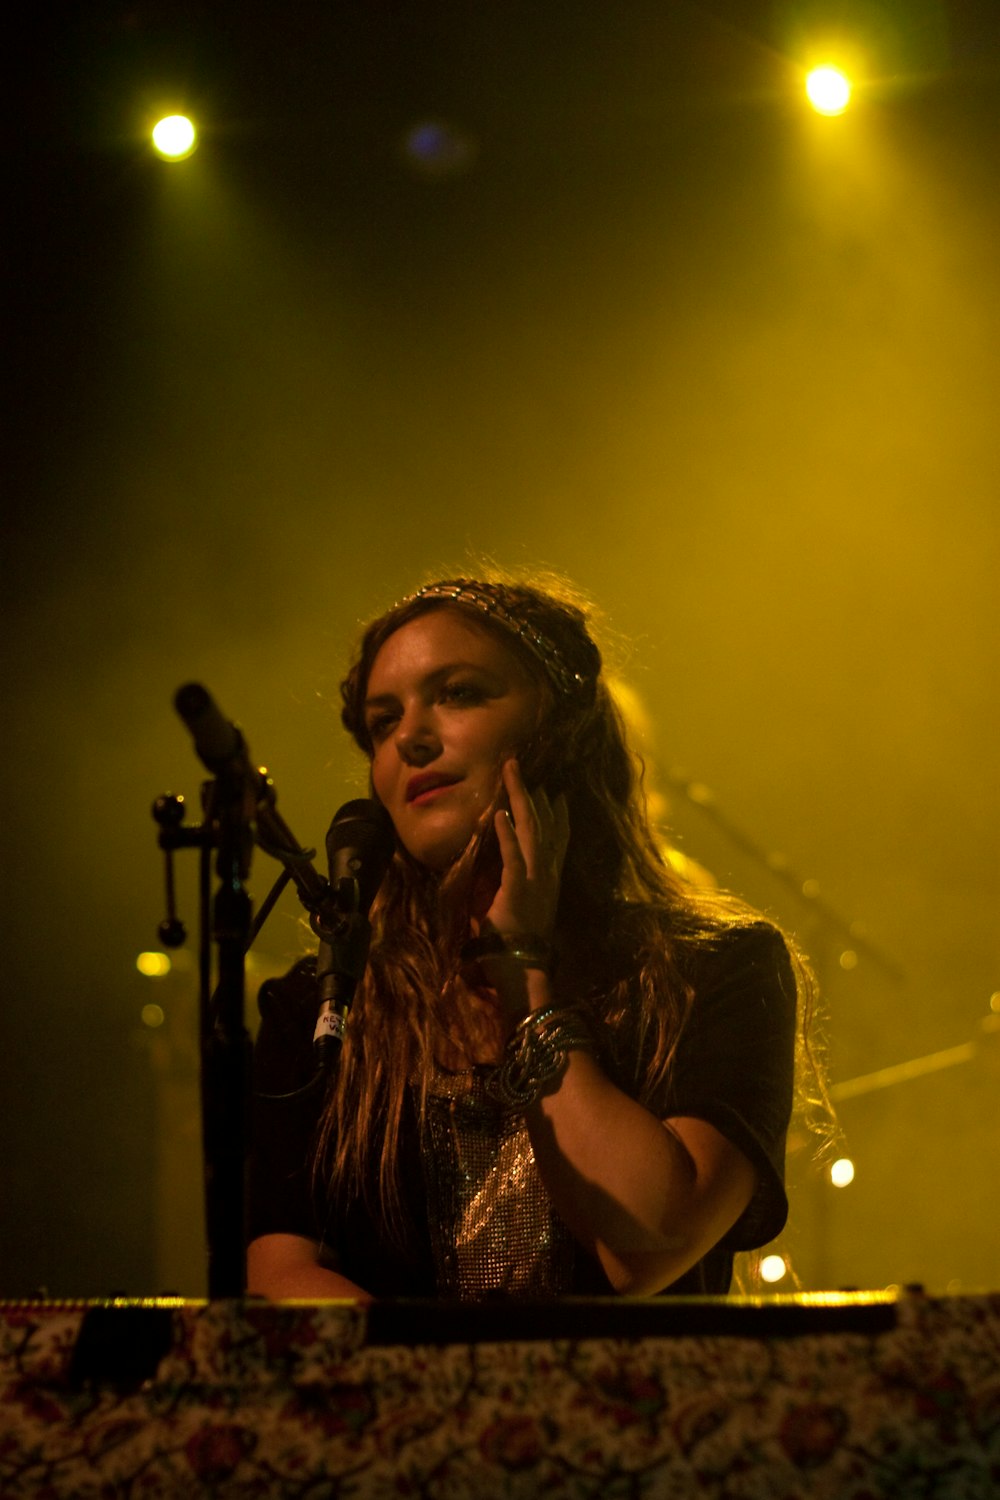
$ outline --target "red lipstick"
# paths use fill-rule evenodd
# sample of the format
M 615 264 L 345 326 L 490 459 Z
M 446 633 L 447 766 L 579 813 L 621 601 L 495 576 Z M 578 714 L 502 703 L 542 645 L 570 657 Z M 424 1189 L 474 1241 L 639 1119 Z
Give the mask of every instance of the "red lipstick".
M 427 793 L 456 784 L 461 778 L 438 772 L 426 772 L 411 777 L 406 786 L 406 802 L 411 803 Z

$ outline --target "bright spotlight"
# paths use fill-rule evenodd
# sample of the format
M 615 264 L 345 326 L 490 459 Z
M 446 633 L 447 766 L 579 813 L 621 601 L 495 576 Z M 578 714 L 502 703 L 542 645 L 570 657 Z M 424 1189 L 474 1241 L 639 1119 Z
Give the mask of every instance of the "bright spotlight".
M 148 951 L 138 954 L 136 961 L 136 967 L 140 973 L 149 978 L 157 978 L 162 977 L 169 973 L 172 966 L 170 957 L 164 953 L 153 951 Z
M 161 156 L 170 161 L 182 160 L 191 154 L 195 148 L 196 140 L 195 128 L 190 120 L 182 115 L 171 115 L 160 120 L 154 127 L 152 133 L 153 144 Z
M 830 1179 L 835 1187 L 845 1187 L 853 1181 L 855 1173 L 854 1163 L 848 1158 L 840 1158 L 830 1166 Z
M 814 69 L 807 75 L 805 87 L 809 100 L 817 112 L 830 116 L 842 114 L 846 109 L 850 100 L 852 89 L 849 80 L 839 69 L 831 66 L 823 66 Z
M 763 1257 L 760 1267 L 760 1273 L 763 1280 L 772 1284 L 781 1280 L 787 1272 L 787 1266 L 783 1257 L 777 1253 Z

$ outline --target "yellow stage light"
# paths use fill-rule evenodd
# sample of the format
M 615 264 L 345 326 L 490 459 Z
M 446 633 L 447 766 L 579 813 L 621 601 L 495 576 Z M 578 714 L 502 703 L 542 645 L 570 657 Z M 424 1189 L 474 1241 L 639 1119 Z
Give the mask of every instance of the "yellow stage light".
M 771 1254 L 764 1257 L 760 1266 L 760 1273 L 763 1280 L 772 1284 L 781 1280 L 786 1274 L 787 1266 L 783 1257 L 778 1254 Z
M 152 133 L 153 144 L 160 155 L 169 161 L 178 161 L 190 156 L 196 145 L 196 131 L 191 121 L 183 115 L 173 115 L 162 118 L 154 127 Z
M 854 1163 L 848 1158 L 840 1158 L 830 1166 L 830 1179 L 835 1187 L 845 1187 L 853 1181 L 855 1173 Z
M 807 76 L 805 85 L 808 98 L 816 111 L 825 115 L 834 116 L 841 114 L 846 110 L 850 100 L 852 90 L 850 82 L 840 70 L 832 66 L 827 65 L 811 70 Z
M 172 966 L 170 957 L 164 953 L 153 951 L 139 953 L 136 960 L 136 967 L 140 973 L 147 977 L 154 978 L 162 977 L 170 972 Z

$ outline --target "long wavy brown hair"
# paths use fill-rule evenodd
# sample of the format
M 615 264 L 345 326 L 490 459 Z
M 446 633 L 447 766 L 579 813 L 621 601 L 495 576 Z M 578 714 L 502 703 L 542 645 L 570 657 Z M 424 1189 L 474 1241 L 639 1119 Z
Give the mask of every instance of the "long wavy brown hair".
M 461 609 L 463 617 L 496 634 L 540 684 L 543 705 L 539 727 L 518 755 L 526 782 L 566 796 L 571 830 L 561 883 L 554 939 L 556 998 L 589 1004 L 606 1038 L 609 1069 L 625 1089 L 655 1113 L 667 1087 L 673 1055 L 693 996 L 692 960 L 727 931 L 760 923 L 762 916 L 731 895 L 689 884 L 672 871 L 646 816 L 641 763 L 632 750 L 591 629 L 592 607 L 566 580 L 547 575 L 524 583 L 491 571 L 488 577 L 452 581 L 498 601 L 500 619 L 462 602 L 413 596 L 369 624 L 341 690 L 343 723 L 369 759 L 373 753 L 362 712 L 370 673 L 381 646 L 400 627 L 432 609 Z M 353 1004 L 338 1071 L 325 1105 L 314 1158 L 314 1180 L 342 1193 L 370 1196 L 389 1231 L 401 1233 L 397 1151 L 404 1108 L 410 1088 L 422 1117 L 428 1082 L 443 1056 L 462 1058 L 468 1043 L 468 1011 L 460 1012 L 460 997 L 476 989 L 476 973 L 461 963 L 460 948 L 469 934 L 472 894 L 486 880 L 498 881 L 500 865 L 492 818 L 487 816 L 465 852 L 443 877 L 426 869 L 399 847 L 373 906 L 371 955 Z M 810 1038 L 816 989 L 806 961 L 785 934 L 799 991 L 798 1086 L 800 1112 L 816 1120 L 829 1108 Z M 510 626 L 519 622 L 554 648 L 578 685 L 568 692 Z

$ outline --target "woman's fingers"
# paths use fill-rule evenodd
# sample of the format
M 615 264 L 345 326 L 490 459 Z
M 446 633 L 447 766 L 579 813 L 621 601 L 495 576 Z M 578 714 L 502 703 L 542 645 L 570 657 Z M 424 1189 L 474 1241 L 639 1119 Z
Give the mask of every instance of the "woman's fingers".
M 553 801 L 541 785 L 529 794 L 516 760 L 512 759 L 503 763 L 503 781 L 508 797 L 517 847 L 530 873 L 554 858 L 557 870 L 561 868 L 569 838 L 569 815 L 565 795 L 559 794 Z M 507 844 L 512 853 L 514 846 Z M 506 847 L 502 838 L 501 847 Z
M 500 849 L 504 870 L 512 868 L 515 863 L 524 866 L 525 860 L 516 828 L 511 813 L 505 809 L 501 809 L 495 814 L 494 823 Z

